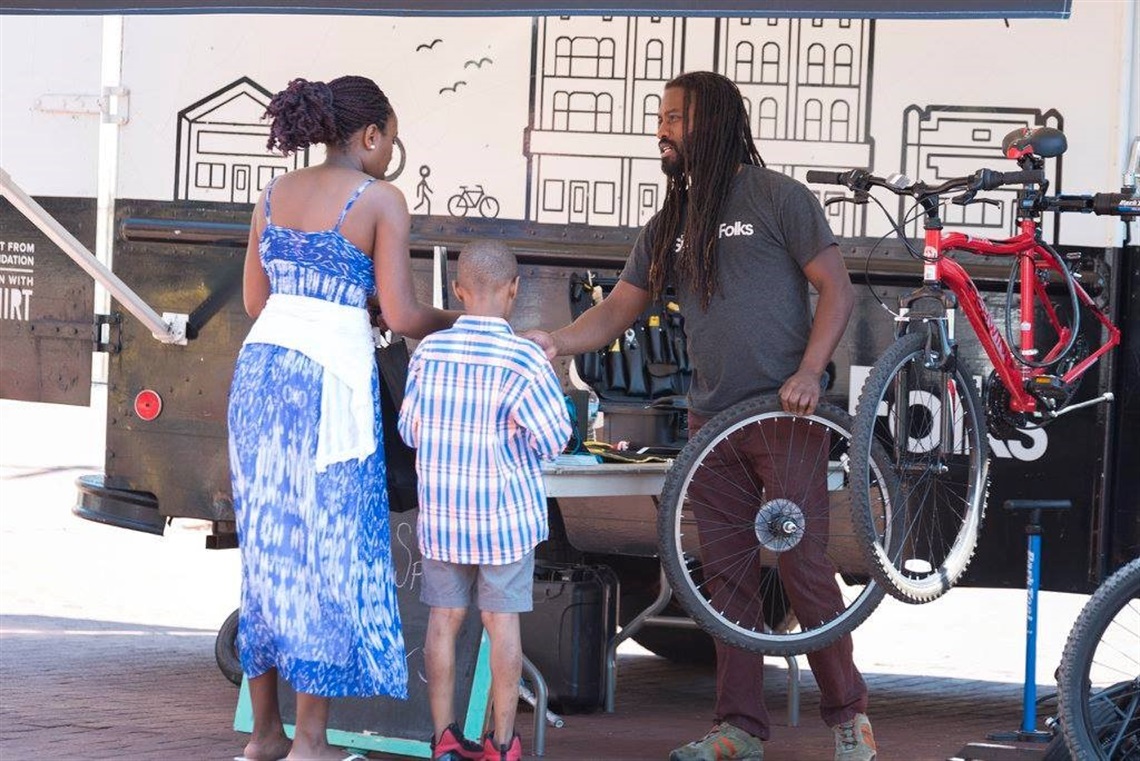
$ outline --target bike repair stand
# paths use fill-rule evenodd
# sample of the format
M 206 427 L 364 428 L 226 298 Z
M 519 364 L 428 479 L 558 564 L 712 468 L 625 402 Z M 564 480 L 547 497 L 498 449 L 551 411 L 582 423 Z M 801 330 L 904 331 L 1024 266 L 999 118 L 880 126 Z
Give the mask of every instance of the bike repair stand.
M 1028 500 L 1014 499 L 1004 502 L 1004 509 L 1012 511 L 1025 511 L 1029 514 L 1026 527 L 1027 543 L 1027 602 L 1025 670 L 1022 723 L 1019 730 L 1010 732 L 997 732 L 987 735 L 990 740 L 1046 743 L 1052 740 L 1053 733 L 1036 729 L 1036 651 L 1038 596 L 1040 581 L 1042 535 L 1041 520 L 1042 510 L 1062 510 L 1071 508 L 1070 500 Z

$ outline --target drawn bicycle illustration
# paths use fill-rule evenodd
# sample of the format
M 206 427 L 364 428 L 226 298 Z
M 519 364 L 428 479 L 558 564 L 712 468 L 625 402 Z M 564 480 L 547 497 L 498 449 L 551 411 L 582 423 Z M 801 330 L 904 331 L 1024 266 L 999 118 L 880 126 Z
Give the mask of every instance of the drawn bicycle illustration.
M 459 192 L 449 198 L 447 205 L 448 212 L 454 216 L 466 216 L 471 209 L 477 210 L 482 217 L 492 219 L 497 217 L 500 210 L 499 203 L 496 198 L 486 194 L 481 184 L 472 186 L 460 186 Z

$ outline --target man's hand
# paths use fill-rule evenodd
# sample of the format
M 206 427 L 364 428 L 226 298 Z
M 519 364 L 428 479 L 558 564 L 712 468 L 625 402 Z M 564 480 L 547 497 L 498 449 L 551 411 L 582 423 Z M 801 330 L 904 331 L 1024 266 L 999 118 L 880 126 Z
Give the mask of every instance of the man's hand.
M 553 339 L 550 333 L 546 331 L 538 329 L 530 329 L 519 334 L 520 336 L 536 343 L 544 352 L 548 360 L 553 361 L 557 355 L 557 348 Z
M 806 370 L 800 369 L 785 381 L 779 392 L 783 409 L 787 412 L 798 415 L 811 415 L 819 401 L 821 389 L 821 374 Z

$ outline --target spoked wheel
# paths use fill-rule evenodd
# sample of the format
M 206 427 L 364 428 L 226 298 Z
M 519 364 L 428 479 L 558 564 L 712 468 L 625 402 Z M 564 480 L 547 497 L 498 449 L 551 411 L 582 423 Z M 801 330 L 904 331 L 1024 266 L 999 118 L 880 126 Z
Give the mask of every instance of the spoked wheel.
M 1076 761 L 1140 761 L 1140 561 L 1139 557 L 1111 575 L 1089 599 L 1073 627 L 1063 652 L 1059 676 L 1059 710 L 1063 733 L 1072 758 Z
M 871 582 L 865 551 L 859 546 L 851 520 L 853 501 L 849 471 L 851 417 L 837 407 L 822 403 L 811 417 L 786 414 L 775 397 L 742 402 L 711 419 L 684 447 L 667 476 L 658 510 L 659 557 L 675 595 L 687 613 L 706 631 L 730 645 L 772 655 L 790 655 L 816 651 L 847 634 L 868 617 L 884 596 L 881 588 Z M 892 504 L 881 457 L 874 457 L 871 464 L 870 499 L 886 546 L 891 546 Z
M 971 372 L 954 356 L 946 367 L 934 367 L 927 350 L 925 332 L 905 334 L 875 363 L 862 389 L 855 418 L 852 479 L 881 478 L 870 469 L 870 451 L 885 452 L 892 482 L 898 486 L 896 506 L 899 532 L 892 547 L 878 540 L 878 526 L 873 520 L 866 489 L 854 489 L 858 507 L 853 513 L 863 540 L 871 551 L 871 569 L 875 579 L 895 597 L 910 604 L 928 602 L 947 592 L 965 571 L 974 552 L 984 512 L 988 486 L 988 444 L 985 420 Z

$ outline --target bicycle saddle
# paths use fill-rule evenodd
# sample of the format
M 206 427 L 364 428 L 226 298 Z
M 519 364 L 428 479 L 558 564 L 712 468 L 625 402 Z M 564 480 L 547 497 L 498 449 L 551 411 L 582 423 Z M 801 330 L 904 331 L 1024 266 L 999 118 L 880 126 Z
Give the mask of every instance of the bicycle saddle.
M 1030 154 L 1043 158 L 1047 158 L 1059 156 L 1064 153 L 1067 148 L 1067 141 L 1064 134 L 1059 129 L 1044 127 L 1034 129 L 1020 128 L 1012 131 L 1003 138 L 1002 147 L 1004 155 L 1008 158 L 1017 159 Z

